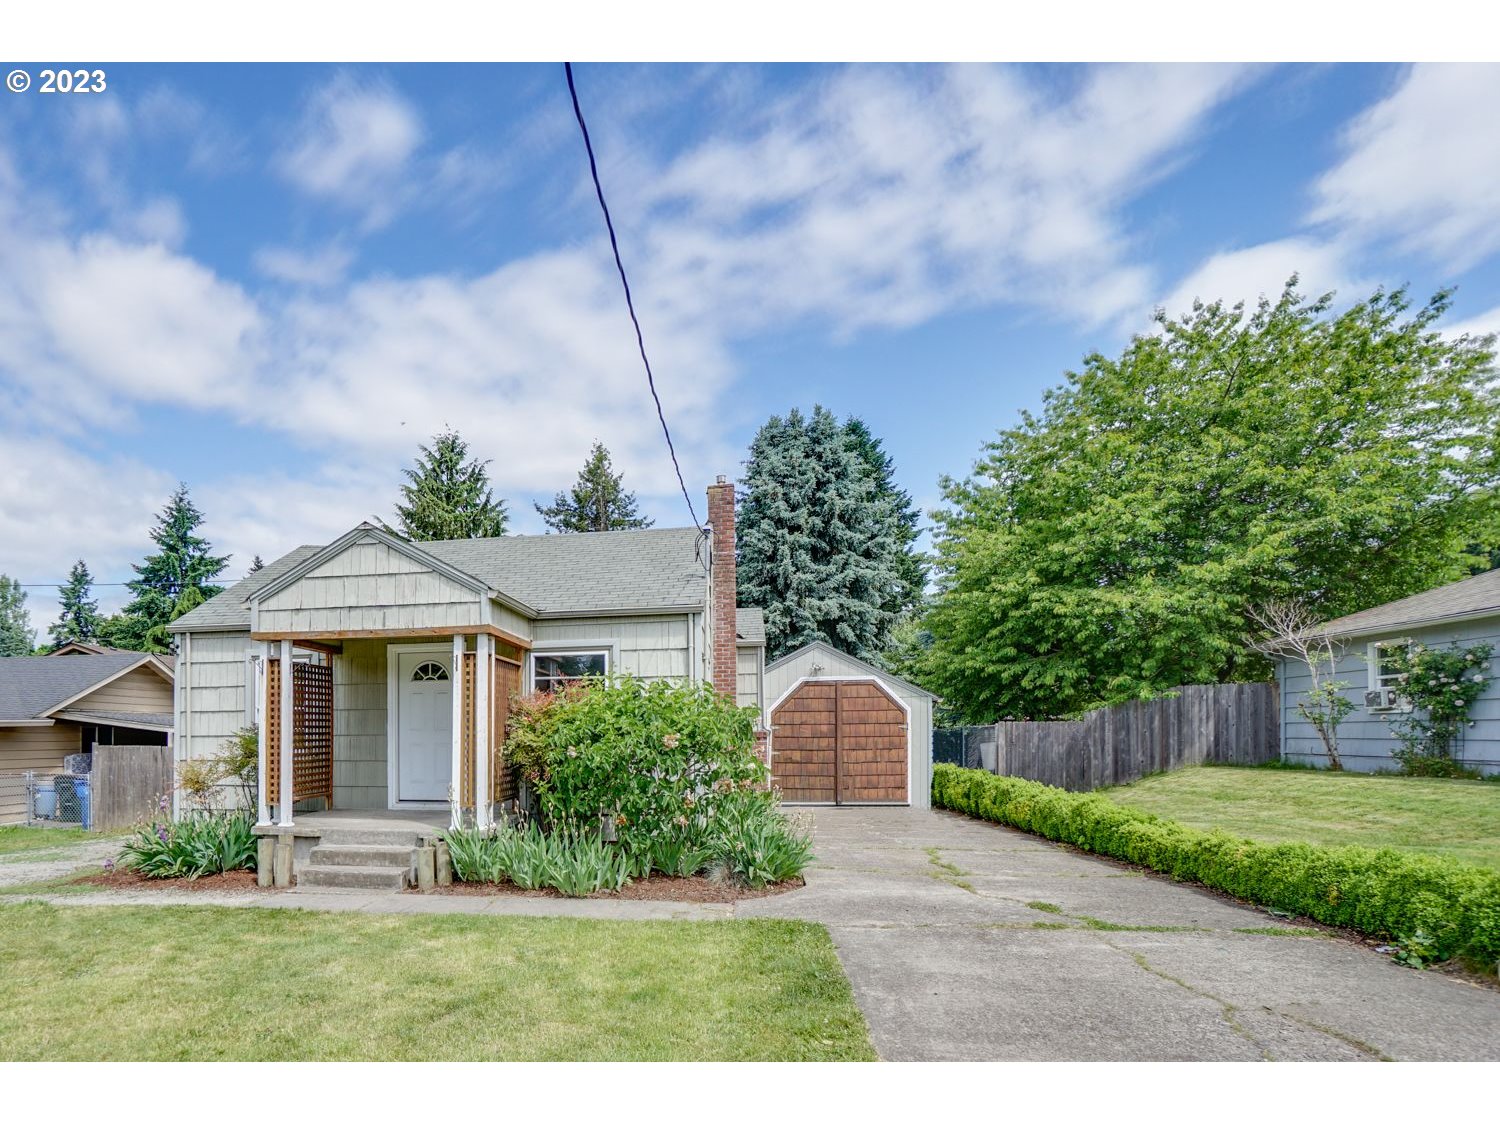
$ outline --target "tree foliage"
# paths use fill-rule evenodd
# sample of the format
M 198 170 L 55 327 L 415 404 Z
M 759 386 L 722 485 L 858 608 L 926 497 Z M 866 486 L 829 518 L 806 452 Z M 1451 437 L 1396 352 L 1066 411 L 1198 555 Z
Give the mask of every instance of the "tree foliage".
M 187 485 L 179 484 L 156 520 L 150 535 L 158 550 L 133 567 L 138 577 L 126 584 L 134 596 L 115 621 L 108 621 L 101 631 L 110 645 L 150 652 L 165 652 L 171 647 L 167 624 L 223 590 L 211 581 L 224 571 L 229 557 L 212 555 L 209 541 L 196 533 L 204 517 L 190 499 Z
M 612 473 L 611 457 L 605 446 L 596 440 L 573 488 L 567 492 L 557 492 L 551 506 L 534 505 L 550 529 L 557 532 L 597 532 L 651 527 L 653 521 L 639 515 L 636 495 L 622 488 L 623 473 Z
M 905 538 L 897 507 L 889 495 L 882 495 L 878 476 L 854 448 L 848 434 L 829 411 L 818 405 L 809 419 L 796 410 L 765 422 L 752 442 L 737 519 L 737 579 L 740 605 L 764 608 L 768 657 L 773 659 L 816 639 L 859 658 L 879 661 L 899 613 L 892 607 L 900 596 Z
M 395 506 L 401 534 L 414 541 L 426 541 L 496 537 L 505 534 L 509 516 L 504 501 L 494 499 L 487 468 L 489 462 L 470 458 L 467 443 L 451 429 L 435 436 L 431 447 L 422 445 L 414 466 L 402 470 L 408 482 L 401 486 L 402 500 Z
M 1493 337 L 1448 339 L 1432 329 L 1450 302 L 1442 291 L 1412 316 L 1404 290 L 1377 293 L 1341 313 L 1330 312 L 1331 296 L 1306 300 L 1293 279 L 1279 298 L 1250 309 L 1199 304 L 1178 320 L 1158 314 L 1158 331 L 1134 338 L 1117 360 L 1093 353 L 1065 387 L 1047 393 L 1040 418 L 1029 414 L 988 445 L 969 480 L 943 482 L 948 508 L 937 514 L 940 596 L 926 621 L 935 641 L 923 656 L 923 680 L 973 721 L 1047 717 L 1161 692 L 1179 684 L 1264 676 L 1269 666 L 1246 642 L 1248 608 L 1277 599 L 1299 599 L 1325 620 L 1463 577 L 1474 560 L 1466 544 L 1496 542 L 1500 453 Z
M 35 649 L 35 635 L 26 604 L 27 596 L 17 580 L 0 573 L 0 657 L 30 655 Z
M 882 440 L 874 435 L 863 420 L 857 417 L 851 417 L 846 420 L 844 428 L 852 448 L 868 467 L 876 482 L 876 495 L 890 501 L 895 514 L 901 550 L 895 561 L 899 580 L 892 590 L 885 608 L 899 615 L 911 614 L 921 604 L 926 580 L 926 562 L 914 546 L 919 533 L 919 512 L 909 492 L 899 487 L 895 480 L 893 458 L 885 451 Z
M 72 641 L 89 642 L 98 640 L 103 623 L 96 600 L 92 595 L 94 580 L 84 560 L 78 559 L 70 570 L 67 581 L 59 590 L 60 617 L 49 629 L 51 645 L 55 648 Z

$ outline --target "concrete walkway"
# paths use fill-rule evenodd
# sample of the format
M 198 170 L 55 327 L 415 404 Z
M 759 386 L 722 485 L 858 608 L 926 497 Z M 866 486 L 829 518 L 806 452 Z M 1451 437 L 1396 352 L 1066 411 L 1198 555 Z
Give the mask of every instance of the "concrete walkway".
M 1372 1059 L 1493 1060 L 1500 1056 L 1500 992 L 1429 972 L 1411 970 L 1340 936 L 1305 936 L 1288 922 L 1202 891 L 1065 849 L 1012 830 L 948 813 L 904 809 L 848 808 L 810 811 L 818 859 L 803 890 L 733 905 L 512 897 L 429 896 L 321 891 L 219 893 L 148 891 L 33 896 L 60 905 L 202 905 L 395 913 L 453 913 L 489 916 L 563 916 L 626 920 L 780 917 L 818 921 L 829 928 L 881 1058 L 897 1060 L 1368 1060 Z
M 102 870 L 103 861 L 118 856 L 124 839 L 118 836 L 85 839 L 62 840 L 57 845 L 21 852 L 0 855 L 0 887 L 17 886 L 44 881 L 68 875 L 82 868 L 92 867 Z
M 1303 937 L 1287 922 L 1194 888 L 1137 872 L 991 824 L 944 812 L 847 808 L 816 811 L 817 864 L 804 891 L 738 904 L 737 917 L 798 917 L 828 925 L 882 1059 L 1022 1060 L 1495 1059 L 1500 1056 L 1500 993 L 1431 972 L 1413 970 L 1341 937 Z

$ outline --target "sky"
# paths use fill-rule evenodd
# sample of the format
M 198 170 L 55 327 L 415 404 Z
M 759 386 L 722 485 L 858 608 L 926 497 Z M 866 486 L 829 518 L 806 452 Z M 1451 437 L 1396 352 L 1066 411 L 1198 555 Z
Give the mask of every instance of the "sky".
M 327 542 L 364 519 L 391 518 L 402 470 L 436 431 L 455 427 L 488 466 L 516 533 L 544 531 L 531 503 L 570 485 L 595 439 L 603 441 L 659 527 L 690 523 L 649 396 L 559 64 L 110 65 L 102 93 L 0 93 L 0 571 L 24 582 L 38 633 L 57 615 L 51 588 L 81 556 L 101 583 L 122 583 L 148 549 L 151 521 L 178 481 L 187 483 L 230 580 L 300 544 Z M 663 403 L 695 506 L 717 473 L 740 477 L 748 441 L 766 417 L 816 405 L 864 419 L 894 457 L 898 480 L 926 510 L 941 503 L 940 476 L 965 476 L 983 446 L 1095 350 L 1117 354 L 1159 307 L 1180 313 L 1196 299 L 1256 300 L 1299 272 L 1305 289 L 1352 301 L 1380 286 L 1409 285 L 1416 301 L 1456 286 L 1450 332 L 1500 330 L 1500 65 L 580 65 L 575 71 Z M 124 589 L 100 585 L 103 608 L 118 608 Z

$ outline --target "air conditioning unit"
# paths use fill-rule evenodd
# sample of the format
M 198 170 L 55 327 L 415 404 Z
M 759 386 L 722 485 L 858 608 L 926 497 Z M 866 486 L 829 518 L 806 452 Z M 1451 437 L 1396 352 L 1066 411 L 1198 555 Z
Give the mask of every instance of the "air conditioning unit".
M 1366 709 L 1373 712 L 1378 711 L 1390 711 L 1398 709 L 1400 705 L 1399 695 L 1395 689 L 1387 688 L 1367 690 L 1364 694 L 1364 700 Z

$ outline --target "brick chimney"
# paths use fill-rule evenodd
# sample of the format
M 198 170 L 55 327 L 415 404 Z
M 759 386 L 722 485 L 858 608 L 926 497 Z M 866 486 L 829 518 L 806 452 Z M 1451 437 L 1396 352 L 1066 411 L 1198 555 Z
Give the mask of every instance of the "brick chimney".
M 710 618 L 712 630 L 711 645 L 712 651 L 710 680 L 720 692 L 731 695 L 735 694 L 737 669 L 735 529 L 735 487 L 720 474 L 716 483 L 707 489 L 707 511 L 712 534 L 711 549 Z

